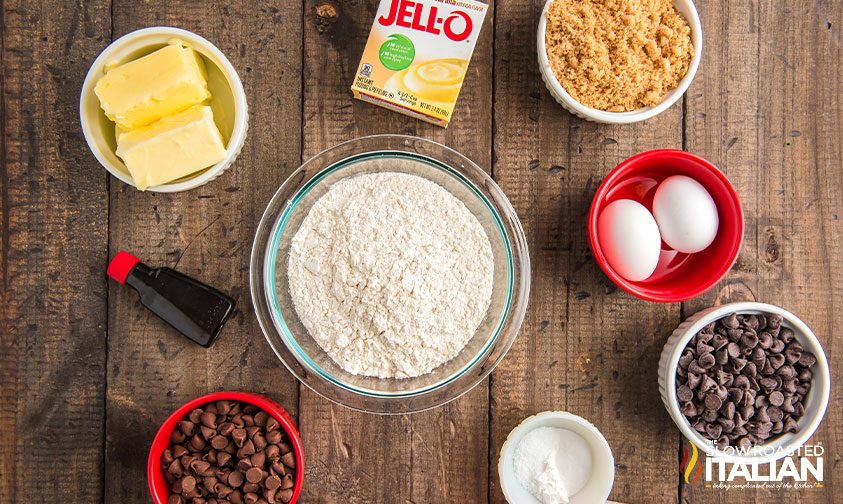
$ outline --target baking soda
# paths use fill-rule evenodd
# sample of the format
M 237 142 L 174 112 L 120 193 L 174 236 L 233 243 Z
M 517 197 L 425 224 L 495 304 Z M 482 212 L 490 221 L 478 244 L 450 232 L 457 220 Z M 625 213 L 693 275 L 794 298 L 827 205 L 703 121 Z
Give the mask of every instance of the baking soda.
M 571 498 L 585 487 L 592 473 L 593 462 L 591 449 L 589 445 L 581 436 L 570 430 L 551 427 L 539 427 L 528 432 L 517 444 L 513 461 L 516 477 L 523 487 L 543 504 L 568 504 Z

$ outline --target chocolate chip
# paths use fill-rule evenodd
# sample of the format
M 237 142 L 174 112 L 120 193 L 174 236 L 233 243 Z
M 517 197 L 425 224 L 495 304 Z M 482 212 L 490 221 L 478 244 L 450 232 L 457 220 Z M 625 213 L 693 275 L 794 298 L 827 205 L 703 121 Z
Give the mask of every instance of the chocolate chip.
M 272 475 L 268 476 L 265 482 L 266 489 L 274 490 L 278 489 L 281 485 L 282 479 L 277 475 Z
M 201 414 L 200 419 L 201 423 L 205 426 L 212 429 L 216 429 L 217 425 L 216 418 L 216 412 L 207 411 Z
M 281 441 L 283 436 L 281 432 L 277 430 L 271 431 L 266 434 L 266 441 L 271 444 L 276 444 Z M 689 392 L 690 394 L 690 389 Z
M 811 368 L 816 362 L 816 356 L 804 350 L 792 329 L 782 326 L 782 317 L 774 314 L 733 314 L 707 325 L 692 337 L 679 359 L 676 376 L 676 395 L 680 411 L 688 420 L 693 428 L 719 445 L 749 446 L 765 442 L 771 437 L 798 427 L 798 420 L 804 413 L 803 399 L 809 392 L 813 375 Z
M 262 468 L 266 461 L 266 457 L 267 457 L 265 452 L 261 451 L 251 455 L 250 460 L 254 467 Z
M 282 479 L 281 488 L 285 490 L 293 488 L 294 487 L 294 483 L 292 475 L 288 474 Z
M 251 456 L 247 457 L 240 458 L 236 465 L 236 468 L 244 472 L 248 470 L 248 469 L 252 467 L 251 458 L 249 457 Z
M 695 360 L 690 363 L 688 367 L 688 372 L 690 373 L 701 374 L 705 374 L 706 370 Z
M 737 329 L 740 325 L 737 314 L 733 313 L 720 320 L 723 326 L 730 329 Z
M 216 435 L 216 430 L 212 428 L 208 427 L 204 425 L 200 425 L 200 432 L 202 436 L 206 441 L 211 439 L 212 438 Z
M 282 503 L 288 503 L 291 501 L 293 493 L 292 490 L 287 489 L 289 490 L 283 490 L 277 493 L 277 499 L 280 499 Z
M 218 401 L 192 411 L 178 423 L 171 436 L 171 445 L 164 450 L 160 462 L 166 480 L 172 492 L 168 504 L 242 504 L 248 501 L 258 504 L 289 502 L 292 498 L 296 460 L 279 422 L 268 413 L 253 406 L 231 401 Z
M 716 362 L 716 359 L 712 353 L 707 353 L 700 355 L 697 361 L 700 367 L 707 370 L 714 366 Z
M 191 439 L 190 444 L 190 448 L 194 451 L 199 451 L 205 448 L 206 444 L 205 438 L 204 440 L 199 434 L 195 434 Z
M 218 450 L 222 450 L 226 447 L 228 443 L 228 439 L 223 435 L 217 435 L 211 439 L 211 446 Z
M 238 450 L 237 454 L 238 458 L 243 458 L 254 454 L 256 450 L 253 442 L 250 438 L 244 442 L 242 447 Z
M 686 417 L 695 417 L 698 415 L 698 411 L 697 407 L 694 403 L 689 401 L 681 404 L 680 408 L 680 412 Z
M 800 365 L 806 368 L 812 367 L 817 361 L 816 356 L 812 353 L 803 351 L 798 361 Z M 804 370 L 810 373 L 810 370 L 806 369 Z M 805 381 L 810 381 L 810 377 Z
M 266 438 L 261 434 L 259 433 L 254 436 L 252 440 L 254 444 L 256 450 L 260 451 L 265 449 L 268 443 L 267 444 Z
M 707 409 L 712 410 L 719 410 L 723 403 L 723 400 L 715 394 L 708 394 L 705 398 L 704 403 Z M 714 440 L 720 435 L 717 436 L 713 436 Z
M 245 477 L 244 473 L 238 470 L 239 471 L 233 471 L 229 476 L 228 481 L 229 485 L 236 488 L 241 486 L 245 482 Z
M 287 468 L 281 463 L 279 458 L 279 460 L 273 460 L 271 467 L 272 471 L 279 475 L 283 475 L 287 474 Z
M 256 467 L 251 467 L 246 473 L 246 479 L 251 483 L 256 483 L 260 482 L 263 478 L 263 472 L 260 468 Z
M 233 429 L 231 435 L 234 442 L 238 448 L 242 448 L 243 445 L 247 438 L 247 433 L 243 428 Z
M 753 332 L 744 332 L 740 339 L 740 343 L 742 347 L 750 349 L 754 349 L 758 345 L 759 341 L 758 336 Z
M 282 455 L 280 459 L 283 464 L 287 467 L 291 469 L 295 469 L 296 465 L 294 456 L 292 452 L 289 452 L 283 455 Z
M 687 373 L 687 386 L 692 389 L 696 389 L 702 381 L 701 375 L 693 373 Z

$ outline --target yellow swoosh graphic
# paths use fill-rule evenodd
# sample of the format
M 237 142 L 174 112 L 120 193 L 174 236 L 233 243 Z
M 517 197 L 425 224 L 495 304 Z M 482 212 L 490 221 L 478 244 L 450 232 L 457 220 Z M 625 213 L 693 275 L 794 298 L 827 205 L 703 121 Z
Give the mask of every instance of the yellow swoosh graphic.
M 691 457 L 685 469 L 684 475 L 684 479 L 687 484 L 691 484 L 689 478 L 691 473 L 695 466 L 698 459 L 698 452 L 697 448 L 693 443 L 689 443 L 691 446 L 692 452 Z

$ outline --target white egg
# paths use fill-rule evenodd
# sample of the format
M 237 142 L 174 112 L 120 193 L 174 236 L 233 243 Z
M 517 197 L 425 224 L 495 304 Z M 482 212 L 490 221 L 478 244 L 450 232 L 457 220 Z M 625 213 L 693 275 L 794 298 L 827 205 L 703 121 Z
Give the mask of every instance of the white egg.
M 630 281 L 642 281 L 651 276 L 658 263 L 661 247 L 661 240 L 658 227 L 651 213 L 640 203 L 630 200 L 618 200 L 607 205 L 598 218 L 598 237 L 601 248 L 610 266 L 621 276 Z
M 653 213 L 663 239 L 671 248 L 684 253 L 695 253 L 706 249 L 715 239 L 719 225 L 718 211 L 714 201 L 705 188 L 693 178 L 677 175 L 665 179 L 656 190 L 653 203 Z

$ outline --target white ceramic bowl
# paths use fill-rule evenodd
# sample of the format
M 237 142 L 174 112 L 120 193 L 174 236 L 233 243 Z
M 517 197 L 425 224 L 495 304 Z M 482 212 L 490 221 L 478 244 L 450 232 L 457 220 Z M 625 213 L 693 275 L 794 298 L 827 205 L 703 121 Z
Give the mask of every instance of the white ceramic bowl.
M 556 101 L 571 113 L 581 118 L 595 122 L 621 124 L 638 122 L 654 117 L 672 106 L 685 92 L 693 80 L 699 65 L 703 48 L 702 29 L 698 13 L 694 4 L 691 0 L 673 0 L 676 9 L 687 21 L 691 30 L 691 41 L 694 47 L 694 54 L 687 72 L 676 88 L 667 93 L 662 102 L 657 105 L 627 112 L 609 112 L 588 107 L 575 100 L 562 86 L 555 75 L 550 65 L 545 43 L 546 29 L 546 12 L 554 0 L 548 0 L 541 14 L 537 34 L 537 52 L 541 74 L 546 86 Z
M 96 59 L 87 73 L 80 96 L 80 119 L 83 132 L 90 149 L 101 165 L 117 178 L 130 185 L 134 183 L 124 163 L 115 153 L 114 123 L 106 117 L 94 92 L 96 83 L 108 67 L 136 59 L 162 47 L 171 39 L 178 38 L 188 42 L 204 59 L 208 72 L 208 82 L 212 95 L 210 102 L 218 126 L 227 144 L 227 153 L 225 158 L 215 165 L 170 183 L 147 188 L 153 192 L 176 192 L 188 190 L 202 185 L 216 178 L 234 162 L 245 141 L 248 125 L 248 109 L 244 88 L 234 67 L 222 52 L 205 38 L 185 30 L 169 27 L 151 27 L 129 33 L 110 44 Z
M 513 463 L 514 453 L 519 442 L 531 430 L 541 427 L 552 427 L 566 429 L 578 434 L 590 445 L 593 459 L 593 471 L 590 479 L 582 490 L 570 498 L 570 504 L 593 504 L 606 502 L 614 482 L 614 458 L 609 444 L 597 428 L 585 419 L 567 412 L 557 411 L 546 411 L 527 418 L 511 431 L 501 449 L 498 465 L 499 479 L 504 496 L 510 504 L 541 504 L 532 494 L 520 484 L 515 474 Z
M 659 387 L 662 399 L 671 417 L 684 436 L 708 455 L 726 461 L 751 461 L 764 463 L 781 458 L 804 444 L 815 432 L 822 420 L 829 402 L 831 380 L 827 358 L 820 342 L 808 326 L 793 314 L 777 306 L 754 302 L 738 302 L 711 308 L 698 312 L 679 325 L 669 338 L 661 354 L 659 365 Z M 724 451 L 716 447 L 694 429 L 680 411 L 676 392 L 675 375 L 679 359 L 691 338 L 705 326 L 732 313 L 743 314 L 778 314 L 784 318 L 782 326 L 794 330 L 796 341 L 818 358 L 813 370 L 812 386 L 804 401 L 805 413 L 798 421 L 800 432 L 777 435 L 764 444 L 755 447 L 745 455 L 736 454 L 732 449 Z

